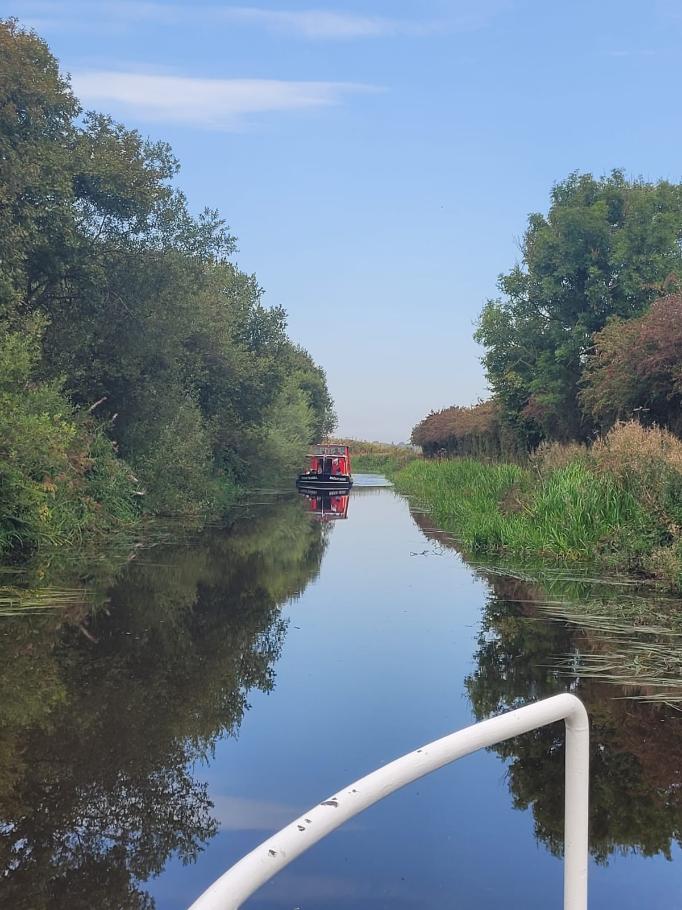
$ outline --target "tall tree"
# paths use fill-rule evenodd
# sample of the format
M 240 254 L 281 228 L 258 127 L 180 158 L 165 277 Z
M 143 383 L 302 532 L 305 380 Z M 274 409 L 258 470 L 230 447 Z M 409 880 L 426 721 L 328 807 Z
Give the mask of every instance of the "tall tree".
M 523 261 L 498 279 L 502 297 L 486 302 L 475 337 L 485 347 L 484 362 L 491 388 L 501 405 L 503 415 L 529 446 L 546 437 L 560 439 L 585 438 L 592 429 L 591 419 L 582 412 L 577 394 L 584 360 L 594 336 L 612 315 L 626 319 L 642 314 L 673 274 L 682 277 L 682 184 L 628 180 L 620 170 L 598 180 L 591 175 L 574 173 L 553 188 L 548 215 L 530 214 L 522 246 Z

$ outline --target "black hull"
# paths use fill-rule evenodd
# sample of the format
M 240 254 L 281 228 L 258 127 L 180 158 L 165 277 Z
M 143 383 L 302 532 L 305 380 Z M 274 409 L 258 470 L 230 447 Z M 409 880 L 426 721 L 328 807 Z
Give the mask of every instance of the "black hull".
M 321 491 L 333 491 L 344 492 L 349 491 L 353 484 L 352 479 L 348 476 L 327 476 L 308 474 L 299 475 L 296 483 L 297 487 L 302 490 Z

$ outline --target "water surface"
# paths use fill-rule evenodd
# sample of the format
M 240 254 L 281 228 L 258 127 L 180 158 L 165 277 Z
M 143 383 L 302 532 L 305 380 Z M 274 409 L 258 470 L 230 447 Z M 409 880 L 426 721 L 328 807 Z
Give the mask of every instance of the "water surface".
M 89 595 L 81 605 L 0 619 L 0 866 L 0 905 L 25 910 L 89 908 L 181 910 L 244 853 L 310 806 L 384 762 L 483 717 L 569 688 L 585 700 L 593 723 L 593 782 L 591 908 L 682 908 L 681 811 L 682 723 L 672 708 L 631 699 L 622 688 L 557 669 L 557 655 L 580 655 L 594 645 L 571 624 L 548 619 L 534 605 L 543 599 L 536 584 L 468 565 L 425 516 L 391 489 L 361 477 L 345 504 L 261 493 L 237 516 L 233 525 L 142 551 L 106 580 L 90 568 Z M 560 724 L 464 759 L 380 803 L 319 844 L 262 889 L 248 904 L 255 908 L 478 908 L 561 906 L 563 798 L 563 736 Z

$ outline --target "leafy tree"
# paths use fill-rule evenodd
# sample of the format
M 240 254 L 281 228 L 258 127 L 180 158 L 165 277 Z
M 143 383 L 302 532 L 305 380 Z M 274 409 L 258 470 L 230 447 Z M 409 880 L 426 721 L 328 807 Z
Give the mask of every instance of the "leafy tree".
M 644 422 L 668 427 L 678 434 L 682 434 L 682 295 L 669 295 L 653 303 L 649 311 L 640 317 L 625 321 L 618 318 L 611 319 L 604 328 L 594 336 L 594 348 L 586 360 L 581 399 L 584 407 L 601 426 L 608 427 L 620 419 L 627 419 L 635 413 Z
M 285 311 L 264 306 L 256 277 L 243 274 L 229 261 L 236 244 L 224 221 L 212 209 L 193 217 L 181 192 L 172 184 L 179 167 L 167 143 L 150 141 L 99 113 L 83 112 L 44 42 L 11 19 L 0 23 L 0 262 L 0 325 L 16 337 L 40 323 L 44 340 L 33 369 L 32 380 L 65 391 L 70 406 L 89 412 L 139 477 L 146 507 L 153 512 L 215 512 L 229 501 L 235 484 L 248 482 L 254 475 L 253 462 L 298 450 L 333 427 L 333 407 L 322 370 L 287 338 Z M 271 436 L 275 426 L 288 438 L 282 445 L 257 444 Z M 285 425 L 287 408 L 292 408 L 293 425 Z M 25 482 L 17 475 L 11 485 Z
M 487 301 L 475 337 L 485 347 L 484 362 L 491 387 L 505 419 L 529 447 L 546 437 L 562 440 L 587 437 L 592 429 L 591 419 L 580 410 L 578 391 L 584 360 L 592 344 L 592 335 L 603 328 L 610 317 L 628 319 L 642 314 L 672 274 L 682 276 L 682 184 L 626 179 L 620 170 L 598 180 L 591 175 L 574 173 L 553 188 L 548 215 L 531 214 L 522 244 L 523 261 L 498 280 L 503 297 Z
M 135 499 L 136 481 L 125 462 L 117 458 L 113 447 L 88 415 L 78 415 L 64 395 L 59 380 L 38 381 L 44 324 L 38 318 L 25 322 L 24 333 L 0 331 L 0 554 L 18 545 L 29 546 L 42 539 L 55 544 L 76 543 L 89 533 L 109 527 L 116 521 L 130 523 L 136 516 L 138 509 Z

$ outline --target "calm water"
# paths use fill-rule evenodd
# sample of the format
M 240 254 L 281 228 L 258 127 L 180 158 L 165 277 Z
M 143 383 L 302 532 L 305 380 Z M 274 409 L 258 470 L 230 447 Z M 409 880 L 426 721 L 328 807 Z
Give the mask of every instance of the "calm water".
M 532 583 L 467 565 L 420 513 L 389 488 L 370 488 L 371 478 L 361 478 L 346 504 L 261 493 L 230 527 L 144 550 L 123 566 L 93 564 L 87 568 L 88 597 L 68 607 L 0 618 L 0 906 L 20 910 L 183 909 L 219 874 L 268 835 L 333 791 L 408 750 L 492 713 L 569 688 L 585 700 L 593 722 L 593 790 L 591 908 L 682 908 L 682 715 L 669 708 L 627 698 L 622 688 L 556 671 L 558 655 L 578 663 L 584 650 L 604 647 L 565 623 L 544 618 L 536 607 L 543 597 Z M 442 770 L 371 809 L 309 852 L 259 892 L 248 907 L 311 910 L 402 908 L 544 908 L 561 906 L 563 765 L 561 728 L 548 728 Z

